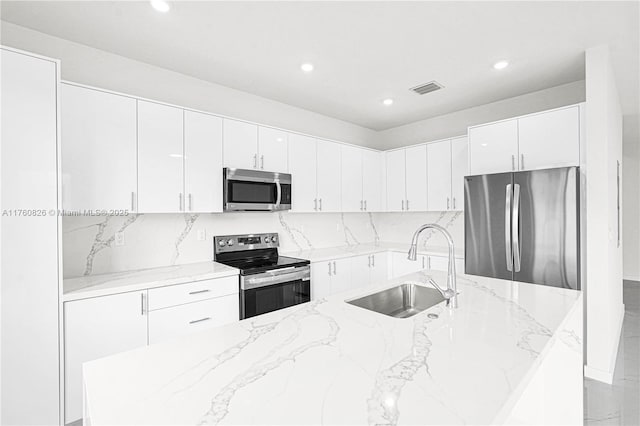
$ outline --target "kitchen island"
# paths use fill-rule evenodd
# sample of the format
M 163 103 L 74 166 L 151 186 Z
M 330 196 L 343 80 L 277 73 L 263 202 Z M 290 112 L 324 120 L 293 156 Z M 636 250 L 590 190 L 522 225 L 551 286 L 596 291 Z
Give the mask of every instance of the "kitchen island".
M 345 301 L 405 282 L 425 283 L 430 276 L 443 285 L 447 274 L 435 271 L 425 271 L 340 294 L 163 343 L 89 362 L 84 365 L 85 403 L 85 425 L 138 424 L 509 424 L 582 424 L 582 299 L 581 292 L 467 275 L 458 275 L 459 308 L 451 311 L 442 302 L 408 319 L 393 318 L 346 303 Z

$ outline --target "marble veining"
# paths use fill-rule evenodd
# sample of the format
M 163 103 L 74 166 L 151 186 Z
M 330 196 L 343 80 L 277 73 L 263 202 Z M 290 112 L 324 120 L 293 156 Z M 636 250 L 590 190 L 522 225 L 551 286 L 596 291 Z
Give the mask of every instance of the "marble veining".
M 380 238 L 374 219 L 373 215 L 371 212 L 367 213 L 369 220 L 369 225 L 371 228 L 373 232 L 374 236 L 374 245 L 376 245 L 377 246 L 380 242 Z
M 269 361 L 269 359 L 277 350 L 273 350 L 250 368 L 237 376 L 212 399 L 210 408 L 198 423 L 200 425 L 217 425 L 228 413 L 230 402 L 238 390 L 249 385 L 263 377 L 286 362 L 295 362 L 298 357 L 307 351 L 319 346 L 328 345 L 336 341 L 340 329 L 338 323 L 331 317 L 320 312 L 315 308 L 324 301 L 311 303 L 286 318 L 296 322 L 307 320 L 311 315 L 316 315 L 327 322 L 328 328 L 326 335 L 306 343 L 298 345 L 288 353 Z M 299 339 L 302 329 L 298 326 L 291 335 L 284 341 L 284 345 L 290 344 Z
M 396 319 L 347 304 L 345 300 L 405 282 L 423 284 L 428 276 L 441 283 L 447 278 L 444 272 L 433 271 L 413 274 L 384 284 L 354 290 L 164 343 L 98 360 L 85 364 L 85 384 L 89 419 L 93 425 L 115 424 L 491 424 L 516 391 L 522 388 L 545 356 L 548 345 L 561 340 L 552 337 L 564 331 L 562 324 L 577 302 L 579 292 L 463 275 L 459 277 L 460 309 L 451 310 L 440 304 L 409 319 Z
M 171 265 L 175 264 L 180 255 L 180 245 L 192 229 L 195 222 L 199 216 L 198 214 L 184 214 L 185 227 L 182 231 L 178 236 L 174 244 L 175 250 L 171 260 Z
M 295 236 L 297 235 L 304 240 L 305 245 L 308 250 L 314 248 L 311 242 L 303 232 L 296 228 L 291 227 L 287 222 L 282 212 L 278 212 L 279 221 L 282 228 L 289 236 L 292 242 L 300 251 L 303 247 Z
M 517 346 L 528 353 L 535 359 L 539 354 L 539 351 L 533 348 L 531 341 L 532 336 L 551 337 L 552 333 L 548 328 L 540 323 L 525 309 L 514 300 L 497 294 L 495 290 L 486 286 L 479 284 L 477 280 L 465 279 L 461 279 L 457 282 L 463 285 L 469 285 L 477 289 L 487 293 L 504 303 L 511 308 L 515 318 L 523 326 Z
M 349 246 L 355 245 L 359 245 L 360 243 L 345 221 L 344 213 L 340 214 L 342 228 L 344 232 L 344 240 L 346 245 Z
M 83 275 L 91 275 L 93 268 L 93 264 L 95 257 L 100 251 L 110 247 L 115 240 L 116 234 L 119 232 L 124 232 L 126 228 L 138 219 L 139 215 L 130 215 L 114 234 L 105 240 L 104 237 L 105 231 L 112 216 L 108 216 L 101 222 L 96 225 L 97 229 L 92 246 L 86 258 L 86 266 Z
M 207 261 L 213 259 L 212 236 L 219 235 L 270 232 L 279 232 L 281 252 L 313 250 L 339 246 L 356 247 L 363 245 L 378 245 L 381 241 L 407 244 L 418 225 L 433 222 L 444 224 L 452 234 L 457 248 L 462 251 L 464 245 L 462 212 L 416 212 L 394 213 L 366 212 L 332 213 L 252 212 L 230 213 L 172 214 L 135 214 L 119 217 L 106 217 L 76 216 L 62 217 L 64 278 L 69 278 Z M 421 243 L 420 247 L 427 248 L 447 245 L 439 234 L 429 235 Z M 114 244 L 116 232 L 124 232 L 126 243 L 122 245 Z M 196 237 L 204 233 L 206 237 L 203 242 Z
M 432 343 L 428 336 L 428 325 L 432 320 L 427 316 L 421 315 L 414 317 L 413 343 L 410 354 L 388 368 L 378 372 L 372 394 L 368 401 L 368 420 L 371 425 L 390 424 L 394 425 L 398 423 L 399 413 L 398 402 L 402 389 L 407 382 L 413 379 L 420 369 L 424 368 L 428 376 L 429 366 L 427 360 Z M 439 314 L 443 308 L 440 306 L 431 313 Z

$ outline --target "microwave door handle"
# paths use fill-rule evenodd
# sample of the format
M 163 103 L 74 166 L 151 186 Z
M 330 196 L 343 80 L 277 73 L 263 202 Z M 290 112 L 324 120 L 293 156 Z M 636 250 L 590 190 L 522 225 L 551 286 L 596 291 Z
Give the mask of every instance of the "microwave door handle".
M 281 185 L 279 180 L 276 180 L 275 182 L 277 190 L 277 196 L 276 203 L 276 207 L 279 207 L 281 203 L 282 190 Z

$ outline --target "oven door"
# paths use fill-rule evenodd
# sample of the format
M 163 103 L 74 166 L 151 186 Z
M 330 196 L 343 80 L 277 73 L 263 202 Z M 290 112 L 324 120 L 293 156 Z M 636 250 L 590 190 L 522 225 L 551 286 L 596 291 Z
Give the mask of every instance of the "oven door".
M 254 316 L 310 301 L 310 266 L 279 269 L 253 275 L 241 276 L 240 288 L 241 308 L 241 319 L 249 318 Z
M 224 168 L 224 211 L 266 211 L 287 210 L 291 208 L 291 174 L 277 173 L 240 169 Z

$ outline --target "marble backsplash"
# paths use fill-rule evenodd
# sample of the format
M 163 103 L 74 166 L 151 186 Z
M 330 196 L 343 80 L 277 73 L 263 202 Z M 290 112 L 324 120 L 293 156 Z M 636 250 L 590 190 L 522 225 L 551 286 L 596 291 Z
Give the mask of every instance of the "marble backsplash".
M 266 213 L 248 213 L 200 214 L 144 214 L 119 217 L 63 217 L 63 244 L 64 274 L 66 278 L 213 260 L 213 235 L 276 232 L 280 235 L 280 252 L 289 252 L 304 249 L 363 244 L 374 244 L 379 241 L 408 243 L 415 229 L 423 223 L 436 222 L 446 227 L 451 232 L 457 247 L 462 247 L 464 222 L 462 212 L 397 213 Z M 440 235 L 427 233 L 420 243 L 444 247 L 447 243 Z M 116 235 L 120 231 L 124 237 L 124 241 L 116 241 Z

